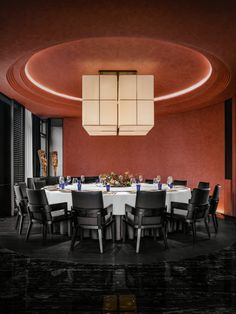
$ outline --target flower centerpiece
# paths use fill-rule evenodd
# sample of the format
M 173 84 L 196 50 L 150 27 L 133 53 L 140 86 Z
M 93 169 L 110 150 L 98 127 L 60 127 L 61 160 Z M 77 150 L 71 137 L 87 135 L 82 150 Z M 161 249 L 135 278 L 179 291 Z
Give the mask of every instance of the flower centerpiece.
M 120 186 L 130 186 L 132 185 L 132 181 L 133 175 L 129 174 L 129 172 L 128 171 L 123 174 L 117 174 L 113 172 L 112 172 L 109 174 L 101 174 L 100 176 L 100 180 L 103 185 L 110 184 L 110 185 L 115 187 L 115 186 L 119 187 Z

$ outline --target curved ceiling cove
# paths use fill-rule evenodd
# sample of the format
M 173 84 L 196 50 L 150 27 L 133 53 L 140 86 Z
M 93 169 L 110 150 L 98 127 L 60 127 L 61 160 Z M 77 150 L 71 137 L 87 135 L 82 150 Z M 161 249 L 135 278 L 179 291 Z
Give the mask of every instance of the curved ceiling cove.
M 72 1 L 54 0 L 40 2 L 27 0 L 22 1 L 12 0 L 5 3 L 0 12 L 3 28 L 0 55 L 0 92 L 22 104 L 36 115 L 44 117 L 81 117 L 81 102 L 82 92 L 81 79 L 83 74 L 97 74 L 99 70 L 136 70 L 140 74 L 153 74 L 155 78 L 155 114 L 157 115 L 189 111 L 213 105 L 235 96 L 236 78 L 236 60 L 235 56 L 236 46 L 236 21 L 235 17 L 236 2 L 231 0 L 221 1 L 192 1 L 182 0 L 181 5 L 170 5 L 169 1 L 138 1 L 132 0 L 124 1 L 125 5 L 121 5 L 121 1 L 91 0 Z
M 161 114 L 170 112 L 191 110 L 199 105 L 199 95 L 201 95 L 201 101 L 204 102 L 204 98 L 215 95 L 223 90 L 229 81 L 229 74 L 225 66 L 216 58 L 188 47 L 170 42 L 147 38 L 123 37 L 104 37 L 99 38 L 90 38 L 62 43 L 42 49 L 20 59 L 10 67 L 7 74 L 8 82 L 18 93 L 34 102 L 41 104 L 42 113 L 57 116 L 81 116 L 80 103 L 82 99 L 82 75 L 98 74 L 99 70 L 135 70 L 140 74 L 154 74 L 154 100 L 159 103 L 156 112 Z M 61 111 L 55 111 L 57 104 Z
M 212 72 L 212 68 L 210 63 L 205 56 L 198 52 L 186 47 L 162 41 L 157 40 L 134 38 L 94 38 L 69 42 L 47 48 L 36 53 L 27 61 L 25 68 L 25 72 L 27 79 L 31 81 L 34 85 L 43 90 L 54 95 L 68 99 L 81 101 L 81 79 L 83 74 L 97 74 L 99 70 L 103 69 L 110 70 L 137 70 L 139 74 L 154 74 L 155 78 L 155 99 L 160 101 L 179 96 L 192 91 L 205 83 L 209 78 Z

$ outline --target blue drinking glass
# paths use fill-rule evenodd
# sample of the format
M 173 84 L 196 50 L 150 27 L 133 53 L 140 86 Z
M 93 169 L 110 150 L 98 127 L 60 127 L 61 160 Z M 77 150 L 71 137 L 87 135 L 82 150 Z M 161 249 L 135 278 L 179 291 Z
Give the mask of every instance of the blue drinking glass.
M 162 183 L 160 182 L 158 182 L 158 190 L 162 190 Z
M 109 192 L 110 190 L 110 184 L 106 184 L 106 191 Z
M 78 191 L 81 191 L 81 181 L 79 180 L 77 184 L 77 187 Z
M 136 184 L 136 191 L 140 191 L 141 187 L 141 184 Z

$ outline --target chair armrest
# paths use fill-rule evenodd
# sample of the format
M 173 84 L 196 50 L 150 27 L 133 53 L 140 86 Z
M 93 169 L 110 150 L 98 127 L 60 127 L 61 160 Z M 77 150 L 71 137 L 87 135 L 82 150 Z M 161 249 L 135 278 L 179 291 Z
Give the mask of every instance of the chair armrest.
M 49 205 L 51 209 L 51 211 L 59 210 L 61 209 L 65 209 L 67 211 L 68 206 L 67 203 L 68 202 L 61 202 L 63 203 L 59 203 L 51 204 Z
M 141 228 L 142 224 L 143 217 L 143 213 L 141 210 L 138 214 L 138 227 Z
M 128 204 L 125 204 L 125 211 L 126 215 L 127 213 L 128 212 L 132 214 L 134 214 L 135 207 L 132 206 Z
M 102 217 L 101 212 L 97 212 L 97 224 L 99 228 L 101 228 L 102 222 Z
M 171 211 L 172 213 L 175 208 L 177 209 L 186 210 L 186 212 L 189 208 L 189 205 L 191 204 L 179 202 L 171 202 Z
M 62 210 L 64 210 L 65 215 L 69 214 L 68 213 L 68 206 L 67 202 L 61 202 L 63 203 L 59 203 L 51 204 L 49 205 L 51 213 L 52 212 Z
M 105 207 L 102 209 L 102 214 L 103 212 L 107 214 L 104 215 L 112 214 L 113 205 L 111 204 L 109 204 L 109 205 Z

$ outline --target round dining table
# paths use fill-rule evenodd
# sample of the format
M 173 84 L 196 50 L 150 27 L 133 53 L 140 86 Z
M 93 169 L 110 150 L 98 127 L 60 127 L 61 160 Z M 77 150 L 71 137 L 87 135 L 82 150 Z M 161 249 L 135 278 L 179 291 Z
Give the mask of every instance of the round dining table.
M 92 183 L 94 184 L 82 184 L 81 191 L 102 191 L 103 195 L 104 206 L 106 207 L 112 204 L 112 212 L 115 217 L 116 225 L 116 239 L 119 240 L 121 239 L 121 216 L 125 214 L 125 203 L 131 206 L 135 206 L 136 194 L 136 186 L 135 184 L 129 187 L 111 187 L 110 191 L 106 191 L 106 187 L 105 187 L 98 183 L 98 184 Z M 76 190 L 77 186 L 72 185 L 68 185 L 63 189 L 59 189 L 55 186 L 49 187 L 45 187 L 47 197 L 49 204 L 53 204 L 62 202 L 66 202 L 68 206 L 68 210 L 70 210 L 72 205 L 72 197 L 71 190 Z M 191 197 L 191 192 L 190 188 L 181 186 L 174 186 L 173 188 L 169 188 L 167 185 L 163 185 L 163 189 L 166 189 L 166 200 L 167 212 L 170 212 L 171 202 L 182 202 L 187 203 Z M 150 191 L 157 191 L 157 186 L 153 184 L 141 183 L 141 190 Z

